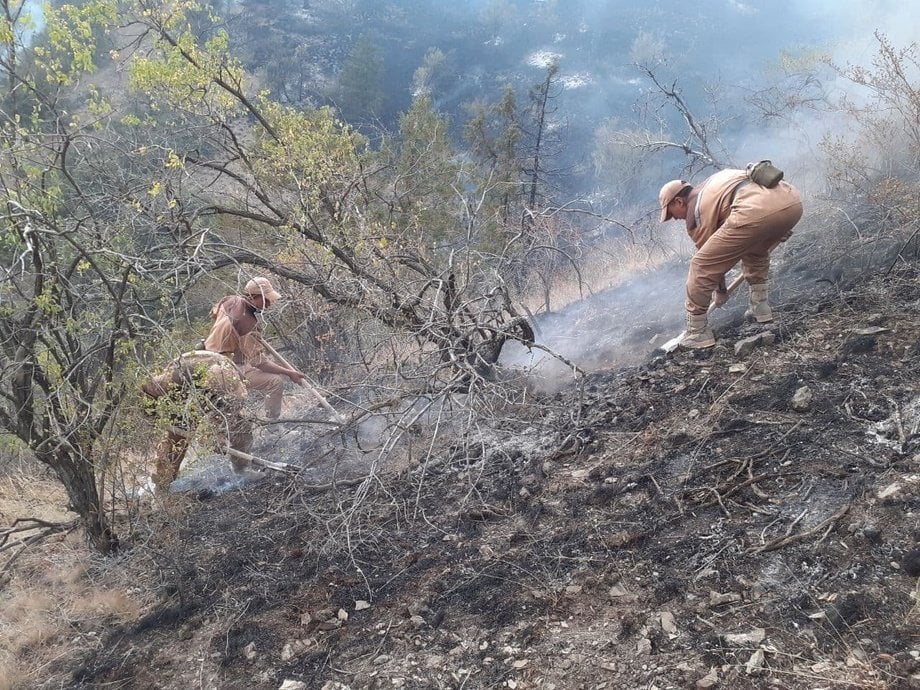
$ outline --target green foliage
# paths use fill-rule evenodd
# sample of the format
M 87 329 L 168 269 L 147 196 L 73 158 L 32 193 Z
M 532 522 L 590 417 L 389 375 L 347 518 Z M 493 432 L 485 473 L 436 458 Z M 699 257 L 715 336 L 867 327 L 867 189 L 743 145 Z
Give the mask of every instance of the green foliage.
M 377 47 L 369 36 L 362 36 L 353 47 L 338 76 L 335 96 L 336 104 L 347 120 L 364 120 L 377 114 L 383 107 L 385 95 L 382 88 L 383 68 L 383 60 Z
M 355 174 L 360 151 L 365 145 L 364 138 L 338 121 L 329 107 L 305 111 L 283 106 L 271 100 L 264 93 L 259 100 L 260 110 L 270 129 L 259 133 L 256 146 L 252 151 L 254 170 L 268 182 L 297 192 L 308 207 L 318 204 L 328 193 L 352 179 Z
M 856 125 L 845 136 L 828 134 L 820 141 L 826 167 L 827 191 L 834 198 L 858 199 L 877 219 L 876 226 L 879 230 L 912 226 L 920 209 L 917 199 L 920 191 L 916 176 L 920 170 L 920 47 L 914 42 L 905 47 L 897 47 L 883 34 L 876 32 L 877 50 L 869 65 L 853 64 L 841 66 L 826 62 L 856 89 L 856 95 L 846 95 L 833 106 L 847 114 Z
M 478 160 L 481 170 L 478 178 L 481 182 L 478 192 L 486 201 L 488 210 L 485 214 L 487 218 L 495 218 L 499 226 L 506 224 L 513 216 L 522 192 L 523 151 L 521 147 L 523 132 L 519 119 L 517 99 L 513 89 L 509 84 L 498 102 L 488 105 L 481 103 L 474 104 L 471 117 L 465 128 L 465 137 L 471 152 Z
M 438 49 L 429 49 L 426 54 L 422 64 L 416 70 L 413 76 L 413 83 L 416 94 L 430 93 L 432 84 L 436 79 L 444 64 L 446 57 L 444 53 Z
M 434 348 L 446 371 L 430 377 L 459 391 L 495 361 L 512 311 L 500 274 L 483 257 L 509 243 L 503 223 L 521 208 L 521 126 L 513 92 L 482 112 L 473 129 L 478 160 L 473 164 L 455 153 L 448 136 L 448 123 L 422 88 L 435 74 L 444 55 L 431 51 L 420 69 L 418 97 L 401 117 L 399 133 L 372 151 L 363 135 L 342 123 L 331 108 L 294 108 L 255 86 L 232 48 L 229 35 L 212 23 L 208 9 L 190 1 L 130 2 L 122 5 L 119 21 L 146 31 L 139 50 L 111 56 L 119 63 L 90 84 L 76 77 L 95 69 L 106 38 L 123 37 L 110 4 L 95 0 L 80 7 L 64 6 L 54 14 L 46 41 L 32 52 L 36 74 L 19 73 L 42 97 L 44 106 L 16 112 L 0 123 L 0 250 L 14 270 L 5 277 L 0 323 L 0 429 L 14 433 L 61 477 L 88 526 L 103 544 L 107 533 L 96 488 L 98 449 L 118 429 L 121 405 L 137 402 L 138 363 L 184 352 L 200 327 L 183 295 L 204 276 L 230 285 L 254 271 L 275 273 L 347 311 L 350 320 L 374 319 L 374 329 L 425 343 L 413 357 L 426 362 Z M 339 107 L 370 118 L 382 105 L 382 64 L 376 46 L 366 37 L 358 42 L 339 78 Z M 188 412 L 190 424 L 200 422 L 201 412 Z M 66 108 L 63 97 L 80 105 Z
M 92 72 L 96 69 L 95 59 L 100 35 L 117 21 L 117 6 L 115 0 L 91 0 L 78 6 L 67 4 L 58 7 L 46 6 L 45 17 L 47 45 L 36 47 L 34 52 L 39 66 L 44 70 L 48 81 L 62 85 L 71 85 L 79 75 Z
M 238 100 L 220 84 L 227 84 L 242 91 L 244 87 L 244 72 L 239 62 L 229 54 L 229 35 L 225 32 L 219 31 L 201 46 L 189 30 L 185 30 L 172 41 L 162 41 L 158 42 L 159 54 L 151 57 L 139 56 L 132 62 L 130 85 L 150 98 L 155 107 L 167 106 L 173 108 L 193 111 L 203 107 L 215 118 L 231 118 L 239 115 L 242 109 Z
M 400 117 L 400 143 L 395 163 L 394 187 L 399 203 L 400 214 L 397 221 L 403 235 L 402 240 L 411 246 L 434 245 L 456 237 L 460 230 L 453 210 L 456 206 L 460 174 L 460 169 L 447 135 L 448 121 L 433 110 L 431 99 L 423 94 L 414 100 L 410 109 Z

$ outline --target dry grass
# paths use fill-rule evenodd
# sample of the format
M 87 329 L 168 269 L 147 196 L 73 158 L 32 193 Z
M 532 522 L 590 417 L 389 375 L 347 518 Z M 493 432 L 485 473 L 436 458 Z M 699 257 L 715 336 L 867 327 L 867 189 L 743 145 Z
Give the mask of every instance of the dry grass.
M 668 226 L 662 229 L 654 229 L 652 238 L 618 237 L 590 249 L 578 266 L 577 272 L 568 264 L 552 279 L 551 309 L 557 311 L 591 295 L 627 282 L 643 272 L 654 269 L 678 257 L 688 257 L 691 251 L 691 244 L 681 228 Z M 538 287 L 522 298 L 521 303 L 533 313 L 541 312 L 544 306 L 542 288 Z
M 21 673 L 18 668 L 0 655 L 0 690 L 23 690 L 28 687 L 29 682 L 27 676 Z
M 140 613 L 142 604 L 128 592 L 129 583 L 118 580 L 119 574 L 87 549 L 82 534 L 78 531 L 68 535 L 57 534 L 31 546 L 21 553 L 7 573 L 8 579 L 0 587 L 0 690 L 17 690 L 39 686 L 53 662 L 83 653 L 102 636 L 102 631 L 114 621 L 133 621 Z M 8 455 L 3 459 L 4 471 L 0 479 L 0 524 L 8 524 L 17 518 L 31 517 L 51 521 L 70 521 L 74 515 L 66 511 L 66 496 L 63 488 L 45 467 L 22 457 L 7 463 Z
M 16 564 L 12 571 L 12 577 L 3 590 L 3 614 L 0 618 L 0 669 L 0 689 L 37 687 L 52 662 L 82 654 L 100 639 L 105 628 L 113 623 L 134 620 L 141 612 L 142 604 L 128 593 L 125 582 L 110 582 L 86 547 L 80 535 L 72 535 L 65 538 L 50 539 L 32 548 Z
M 65 521 L 73 517 L 62 508 L 66 502 L 65 494 L 63 488 L 50 472 L 34 461 L 20 460 L 9 460 L 8 456 L 0 460 L 0 465 L 5 465 L 5 472 L 0 478 L 0 523 L 5 523 L 17 518 L 31 517 L 51 521 Z

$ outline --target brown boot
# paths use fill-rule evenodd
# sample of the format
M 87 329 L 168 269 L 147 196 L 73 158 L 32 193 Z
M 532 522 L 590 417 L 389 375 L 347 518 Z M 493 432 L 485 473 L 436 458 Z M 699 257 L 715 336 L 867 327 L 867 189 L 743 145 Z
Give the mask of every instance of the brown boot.
M 166 436 L 158 444 L 156 450 L 156 470 L 152 477 L 157 492 L 163 492 L 167 491 L 172 481 L 176 479 L 180 467 L 188 446 L 188 438 L 171 432 L 167 432 Z
M 750 305 L 748 309 L 745 313 L 745 318 L 751 319 L 759 323 L 764 323 L 771 322 L 773 318 L 772 310 L 768 302 L 767 289 L 767 283 L 760 284 L 750 284 Z
M 680 342 L 680 346 L 685 348 L 696 349 L 706 348 L 714 346 L 716 341 L 712 330 L 709 328 L 707 314 L 696 315 L 687 313 L 687 328 Z

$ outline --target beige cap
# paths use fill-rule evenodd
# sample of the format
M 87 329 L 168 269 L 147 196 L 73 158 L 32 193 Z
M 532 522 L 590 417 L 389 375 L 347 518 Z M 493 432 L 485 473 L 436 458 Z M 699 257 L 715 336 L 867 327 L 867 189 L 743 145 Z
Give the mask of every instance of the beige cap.
M 684 189 L 691 186 L 688 182 L 681 180 L 672 180 L 663 185 L 659 193 L 659 204 L 661 209 L 660 222 L 665 222 L 671 218 L 667 207 L 678 195 Z
M 281 295 L 275 291 L 271 283 L 267 278 L 261 277 L 257 277 L 248 281 L 244 288 L 244 294 L 248 296 L 262 296 L 266 303 L 273 303 L 280 299 Z

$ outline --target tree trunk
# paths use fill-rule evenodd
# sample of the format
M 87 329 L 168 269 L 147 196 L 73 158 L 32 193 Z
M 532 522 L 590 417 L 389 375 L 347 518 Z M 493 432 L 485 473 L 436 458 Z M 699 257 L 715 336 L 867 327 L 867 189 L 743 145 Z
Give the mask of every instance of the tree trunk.
M 62 448 L 55 453 L 40 459 L 53 469 L 66 489 L 70 502 L 70 508 L 80 516 L 89 542 L 95 550 L 102 554 L 107 555 L 118 549 L 119 539 L 109 525 L 103 510 L 92 464 L 82 456 L 77 457 Z

